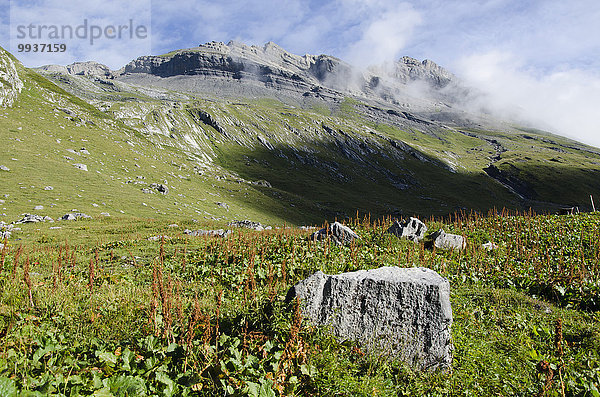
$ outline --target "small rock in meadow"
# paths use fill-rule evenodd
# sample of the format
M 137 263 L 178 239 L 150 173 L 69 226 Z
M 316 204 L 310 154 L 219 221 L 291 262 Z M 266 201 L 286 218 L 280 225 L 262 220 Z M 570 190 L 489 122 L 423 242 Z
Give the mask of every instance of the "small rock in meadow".
M 497 249 L 498 249 L 498 245 L 492 242 L 488 242 L 484 244 L 483 243 L 481 247 L 486 250 L 489 251 L 493 251 Z
M 231 230 L 218 229 L 216 230 L 195 230 L 185 229 L 184 233 L 191 236 L 205 236 L 218 237 L 225 238 L 229 236 L 232 232 Z
M 38 205 L 34 207 L 34 210 L 43 210 L 44 208 L 44 206 L 40 205 Z
M 51 230 L 56 230 L 61 229 L 63 228 L 59 226 L 56 226 L 48 228 Z
M 54 189 L 52 186 L 47 186 L 43 188 L 45 189 L 43 190 L 50 191 Z
M 147 239 L 149 241 L 160 241 L 164 239 L 165 240 L 170 240 L 170 237 L 165 235 L 155 235 L 157 236 L 152 236 Z
M 335 242 L 336 244 L 341 245 L 346 244 L 351 242 L 355 239 L 359 239 L 359 237 L 354 231 L 338 222 L 334 222 L 327 227 L 323 228 L 316 232 L 311 235 L 311 240 L 323 240 L 328 238 Z
M 108 217 L 111 215 L 107 212 L 103 212 L 99 215 L 106 217 Z
M 438 249 L 447 250 L 463 250 L 466 246 L 466 241 L 464 237 L 459 235 L 452 234 L 446 233 L 442 228 L 434 233 L 431 237 L 433 246 Z
M 88 171 L 88 169 L 87 165 L 79 163 L 76 163 L 72 165 L 76 166 L 75 167 L 79 169 L 84 171 Z
M 9 169 L 8 167 L 4 165 L 0 165 L 0 170 L 5 171 L 10 171 L 10 167 Z
M 407 220 L 396 221 L 388 228 L 387 232 L 396 236 L 400 238 L 405 238 L 411 241 L 416 242 L 422 241 L 427 230 L 426 225 L 417 218 L 412 217 Z
M 229 210 L 229 205 L 225 203 L 221 202 L 215 202 L 216 205 L 227 210 Z
M 0 232 L 0 241 L 4 241 L 5 239 L 9 239 L 11 236 L 11 232 L 9 231 L 3 231 L 5 232 Z
M 167 226 L 171 228 L 175 228 L 180 227 L 176 224 L 171 224 Z

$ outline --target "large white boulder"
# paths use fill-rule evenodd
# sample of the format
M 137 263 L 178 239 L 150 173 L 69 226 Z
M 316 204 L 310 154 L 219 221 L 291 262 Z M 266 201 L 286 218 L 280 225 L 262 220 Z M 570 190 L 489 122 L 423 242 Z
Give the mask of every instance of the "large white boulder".
M 397 358 L 420 370 L 449 369 L 452 361 L 451 327 L 452 319 L 449 282 L 432 270 L 424 268 L 383 267 L 375 270 L 364 270 L 336 275 L 328 275 L 319 271 L 292 287 L 288 293 L 288 299 L 300 298 L 303 317 L 315 325 L 329 327 L 335 336 L 342 340 L 356 341 L 365 351 Z

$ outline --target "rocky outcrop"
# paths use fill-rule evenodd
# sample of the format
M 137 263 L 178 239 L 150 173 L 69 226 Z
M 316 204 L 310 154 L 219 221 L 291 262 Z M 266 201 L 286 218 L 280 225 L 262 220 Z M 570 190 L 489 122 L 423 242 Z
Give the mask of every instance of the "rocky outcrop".
M 449 282 L 432 270 L 424 268 L 410 268 L 384 267 L 373 270 L 364 270 L 336 275 L 327 275 L 319 271 L 291 288 L 288 294 L 288 300 L 300 298 L 302 316 L 315 325 L 329 328 L 333 334 L 341 340 L 353 340 L 368 352 L 397 358 L 420 370 L 449 369 L 452 361 L 452 349 L 450 329 L 452 322 Z
M 338 222 L 334 222 L 327 227 L 323 228 L 318 231 L 313 233 L 310 238 L 312 240 L 322 240 L 329 239 L 339 245 L 342 245 L 350 243 L 354 240 L 359 238 L 359 236 L 347 226 L 345 226 Z
M 511 164 L 507 164 L 507 169 L 501 169 L 492 164 L 483 169 L 486 174 L 503 185 L 523 199 L 537 199 L 537 194 L 528 182 L 518 177 L 519 171 L 516 167 Z
M 401 221 L 396 221 L 388 228 L 387 232 L 396 236 L 400 238 L 405 238 L 411 241 L 416 242 L 422 241 L 427 230 L 426 225 L 417 218 L 412 217 Z
M 14 102 L 17 98 L 24 86 L 22 81 L 19 76 L 15 63 L 9 53 L 0 47 L 0 107 L 6 108 L 12 106 Z

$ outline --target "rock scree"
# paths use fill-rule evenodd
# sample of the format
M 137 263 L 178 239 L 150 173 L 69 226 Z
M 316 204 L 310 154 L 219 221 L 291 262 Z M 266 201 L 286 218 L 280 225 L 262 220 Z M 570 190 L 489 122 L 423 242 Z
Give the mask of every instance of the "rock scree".
M 400 238 L 406 238 L 411 241 L 418 242 L 422 240 L 425 236 L 427 229 L 426 225 L 417 218 L 412 217 L 407 220 L 396 221 L 390 226 L 386 232 L 395 235 Z
M 299 298 L 301 303 L 302 316 L 315 325 L 329 327 L 335 336 L 342 340 L 353 340 L 369 353 L 381 354 L 398 359 L 419 370 L 447 370 L 451 367 L 453 347 L 451 341 L 452 312 L 450 302 L 450 286 L 447 280 L 434 271 L 426 268 L 383 267 L 371 270 L 364 270 L 336 275 L 328 275 L 318 271 L 290 289 L 287 296 L 288 301 Z

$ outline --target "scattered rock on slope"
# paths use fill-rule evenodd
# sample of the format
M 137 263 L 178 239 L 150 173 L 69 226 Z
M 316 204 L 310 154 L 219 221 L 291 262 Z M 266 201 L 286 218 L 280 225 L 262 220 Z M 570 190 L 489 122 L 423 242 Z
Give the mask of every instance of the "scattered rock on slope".
M 4 165 L 0 165 L 0 170 L 4 171 L 8 171 L 6 172 L 10 171 L 10 167 L 9 169 L 8 167 Z
M 225 238 L 229 236 L 232 232 L 231 230 L 218 229 L 216 230 L 195 230 L 185 229 L 184 233 L 191 236 L 205 236 L 218 237 Z
M 272 227 L 263 225 L 261 223 L 248 220 L 234 220 L 228 224 L 228 226 L 237 227 L 241 227 L 251 229 L 258 231 L 268 230 L 272 229 Z
M 452 322 L 449 282 L 432 270 L 424 268 L 383 267 L 375 270 L 364 270 L 336 275 L 327 275 L 319 271 L 292 287 L 288 293 L 288 299 L 300 298 L 303 317 L 317 325 L 329 327 L 335 336 L 343 340 L 357 341 L 366 351 L 398 358 L 412 366 L 420 370 L 439 369 L 444 370 L 450 367 L 452 359 L 452 349 L 450 329 Z
M 92 217 L 88 215 L 83 213 L 68 213 L 64 215 L 58 220 L 74 220 L 85 219 L 89 219 Z
M 24 217 L 18 221 L 12 222 L 15 224 L 34 223 L 50 221 L 53 221 L 53 219 L 47 216 L 44 216 L 33 214 L 26 213 L 21 215 Z
M 336 243 L 340 245 L 350 243 L 352 240 L 360 238 L 354 231 L 338 222 L 335 222 L 325 228 L 323 228 L 316 232 L 311 235 L 311 240 L 323 240 L 328 238 L 332 240 Z
M 423 239 L 427 230 L 426 225 L 417 218 L 411 217 L 409 220 L 396 221 L 388 228 L 387 233 L 393 234 L 400 238 L 406 238 L 414 242 L 418 242 Z
M 84 171 L 88 171 L 87 165 L 80 163 L 77 163 L 73 164 L 75 167 L 79 169 Z
M 165 194 L 165 195 L 168 194 L 169 190 L 167 186 L 163 184 L 153 183 L 150 186 L 151 188 L 156 190 L 160 193 Z

